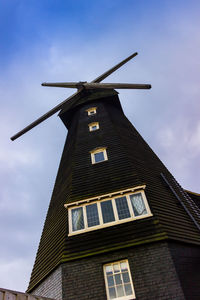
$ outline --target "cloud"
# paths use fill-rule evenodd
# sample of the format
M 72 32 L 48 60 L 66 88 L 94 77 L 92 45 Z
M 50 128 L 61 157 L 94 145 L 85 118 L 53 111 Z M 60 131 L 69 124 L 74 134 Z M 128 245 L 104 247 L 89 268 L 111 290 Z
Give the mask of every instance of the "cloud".
M 189 124 L 188 120 L 183 121 L 183 119 L 175 120 L 175 121 L 168 125 L 163 126 L 163 128 L 160 128 L 157 134 L 157 142 L 160 146 L 160 150 L 161 154 L 170 170 L 174 170 L 178 179 L 183 183 L 183 187 L 187 189 L 191 189 L 190 186 L 193 186 L 194 190 L 198 192 L 199 186 L 198 180 L 200 173 L 198 166 L 196 164 L 199 158 L 200 154 L 200 123 L 199 121 L 193 125 Z
M 0 275 L 0 279 L 1 287 L 7 287 L 8 289 L 15 290 L 17 286 L 17 290 L 21 292 L 25 292 L 24 286 L 28 284 L 28 280 L 30 272 L 30 263 L 29 259 L 17 258 L 13 259 L 15 260 L 10 260 L 5 262 L 4 260 L 0 260 L 1 270 Z M 15 286 L 14 288 L 13 285 L 13 276 L 14 274 Z

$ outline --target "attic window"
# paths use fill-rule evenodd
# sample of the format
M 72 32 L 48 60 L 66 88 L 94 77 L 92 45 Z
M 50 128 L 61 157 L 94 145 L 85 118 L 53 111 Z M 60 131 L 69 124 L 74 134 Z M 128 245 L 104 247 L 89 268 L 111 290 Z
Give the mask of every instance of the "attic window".
M 99 229 L 105 227 L 112 226 L 118 224 L 152 216 L 144 191 L 131 192 L 128 192 L 122 195 L 115 196 L 106 198 L 100 201 L 96 201 L 89 203 L 87 202 L 79 206 L 69 207 L 69 235 L 79 234 L 83 232 L 88 231 Z
M 99 123 L 98 122 L 95 122 L 88 124 L 89 128 L 89 131 L 94 131 L 99 129 Z
M 107 151 L 106 153 L 106 148 L 98 148 L 94 150 L 93 150 L 89 153 L 91 153 L 91 160 L 92 164 L 94 164 L 102 162 L 106 160 L 108 160 Z
M 96 111 L 97 107 L 94 107 L 90 108 L 86 110 L 88 114 L 88 116 L 96 114 Z
M 113 299 L 121 299 L 125 300 L 131 299 L 135 299 L 134 287 L 133 286 L 131 275 L 129 267 L 128 260 L 121 260 L 123 261 L 112 262 L 114 263 L 105 264 L 103 267 L 104 271 L 104 275 L 106 287 L 106 291 L 107 297 L 108 300 Z

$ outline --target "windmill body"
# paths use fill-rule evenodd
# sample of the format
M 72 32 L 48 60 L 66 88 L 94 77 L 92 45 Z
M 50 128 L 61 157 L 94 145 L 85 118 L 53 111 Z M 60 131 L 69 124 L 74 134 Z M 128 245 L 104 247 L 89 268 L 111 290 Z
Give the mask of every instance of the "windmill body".
M 197 205 L 181 187 L 129 121 L 124 114 L 116 91 L 112 88 L 85 88 L 82 82 L 74 102 L 67 102 L 63 105 L 59 115 L 63 123 L 68 128 L 68 133 L 38 250 L 29 285 L 28 292 L 33 294 L 58 299 L 196 299 L 200 293 L 199 282 L 199 246 L 200 242 L 199 213 Z

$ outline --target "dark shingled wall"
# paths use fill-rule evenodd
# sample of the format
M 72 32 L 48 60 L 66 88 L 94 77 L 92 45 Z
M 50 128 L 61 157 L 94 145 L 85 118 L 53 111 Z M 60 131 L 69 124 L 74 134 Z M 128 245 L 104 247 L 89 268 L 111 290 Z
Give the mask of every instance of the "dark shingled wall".
M 199 208 L 200 208 L 200 194 L 191 192 L 192 191 L 186 191 L 186 192 L 192 199 Z
M 182 199 L 184 201 L 180 192 L 174 184 L 173 177 L 124 115 L 117 96 L 113 95 L 99 100 L 84 100 L 82 104 L 63 114 L 62 119 L 68 127 L 69 131 L 62 157 L 54 189 L 33 270 L 28 291 L 30 291 L 54 269 L 61 263 L 79 258 L 86 257 L 92 261 L 92 256 L 101 253 L 117 250 L 124 248 L 131 248 L 135 245 L 148 243 L 164 239 L 176 240 L 199 245 L 200 241 L 199 232 L 192 221 L 174 195 L 161 178 L 160 173 L 164 173 L 168 180 Z M 65 204 L 131 187 L 146 184 L 145 192 L 153 215 L 152 217 L 69 237 L 68 232 L 67 210 L 63 208 Z M 91 164 L 90 151 L 95 148 L 107 146 L 108 161 L 94 165 Z M 89 132 L 88 123 L 99 121 L 100 129 L 94 132 Z M 97 114 L 89 117 L 85 110 L 92 106 L 97 106 Z

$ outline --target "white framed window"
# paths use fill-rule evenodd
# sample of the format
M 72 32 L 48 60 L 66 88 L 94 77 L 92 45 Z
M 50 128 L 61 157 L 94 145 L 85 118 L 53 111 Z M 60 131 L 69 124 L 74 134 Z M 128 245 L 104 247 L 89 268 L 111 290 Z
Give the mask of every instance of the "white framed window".
M 89 131 L 94 131 L 99 129 L 99 123 L 98 122 L 95 122 L 88 124 L 89 128 Z
M 107 152 L 105 147 L 101 148 L 97 148 L 91 151 L 90 152 L 91 156 L 91 160 L 92 164 L 94 164 L 102 162 L 108 160 Z
M 96 114 L 97 107 L 92 107 L 86 110 L 88 114 L 88 116 Z
M 145 194 L 143 190 L 139 191 L 126 193 L 122 195 L 118 194 L 117 196 L 110 197 L 108 196 L 104 199 L 100 201 L 85 202 L 84 204 L 70 207 L 68 208 L 69 218 L 69 235 L 73 235 L 103 228 L 135 220 L 152 216 Z
M 103 267 L 104 271 L 104 275 L 106 290 L 107 298 L 108 300 L 113 299 L 121 300 L 136 299 L 132 280 L 129 266 L 128 261 L 129 260 L 122 260 L 120 261 L 114 262 L 107 264 L 106 263 Z

